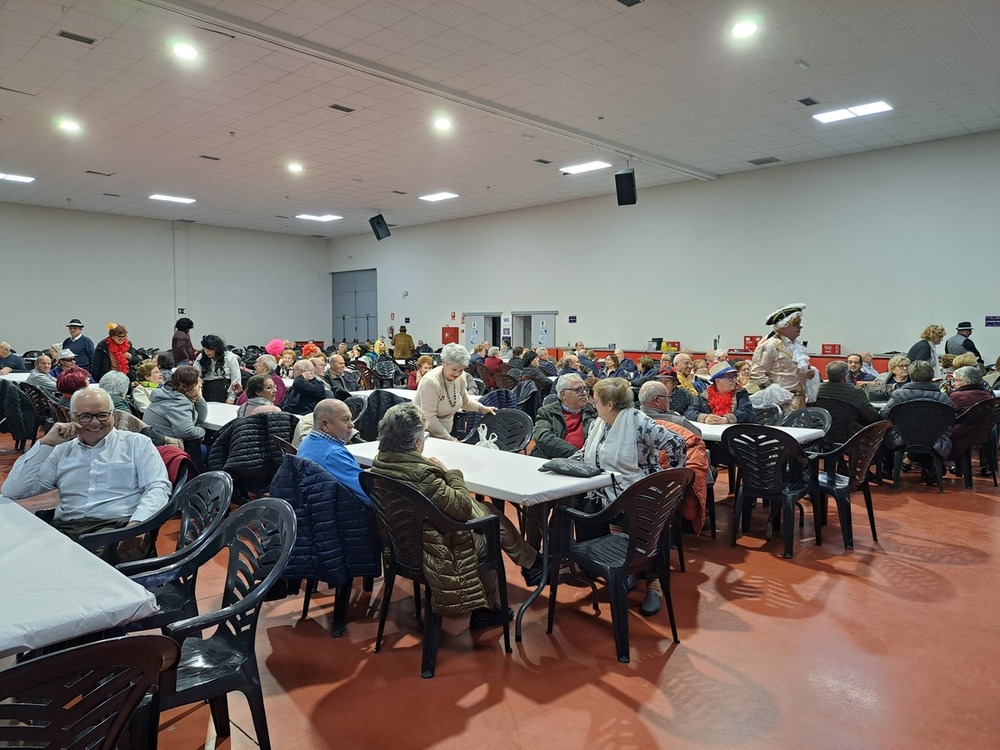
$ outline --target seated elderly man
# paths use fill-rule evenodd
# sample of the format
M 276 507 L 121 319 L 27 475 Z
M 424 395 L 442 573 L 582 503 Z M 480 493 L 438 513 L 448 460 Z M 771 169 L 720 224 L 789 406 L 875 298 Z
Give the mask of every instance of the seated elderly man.
M 33 370 L 28 375 L 26 382 L 40 389 L 46 395 L 54 399 L 59 399 L 59 393 L 56 384 L 56 379 L 51 374 L 51 358 L 45 353 L 38 355 L 35 361 Z
M 862 351 L 860 354 L 862 361 L 862 371 L 870 376 L 875 380 L 879 374 L 873 365 L 874 355 L 868 351 Z
M 848 382 L 850 375 L 850 363 L 836 361 L 828 364 L 826 368 L 827 381 L 819 385 L 818 394 L 819 398 L 836 400 L 847 404 L 855 409 L 856 417 L 850 427 L 852 434 L 862 427 L 880 420 L 881 416 L 877 410 L 872 406 L 863 390 Z M 851 355 L 857 357 L 860 368 L 860 356 Z
M 558 376 L 569 375 L 582 375 L 581 363 L 577 355 L 568 352 L 559 362 Z
M 666 358 L 664 358 L 655 379 L 666 387 L 670 398 L 669 403 L 671 412 L 684 415 L 695 399 L 688 391 L 679 387 L 679 375 Z
M 319 402 L 325 398 L 326 390 L 323 380 L 316 378 L 314 365 L 309 359 L 297 361 L 292 369 L 293 384 L 289 389 L 282 405 L 282 410 L 289 413 L 300 415 L 311 413 Z
M 627 357 L 621 348 L 616 348 L 614 353 L 619 362 L 620 366 L 625 369 L 628 374 L 627 378 L 633 378 L 638 370 L 636 363 Z
M 551 359 L 548 349 L 544 347 L 538 347 L 536 351 L 538 358 L 536 365 L 546 376 L 557 376 L 557 369 L 556 365 Z
M 687 392 L 693 398 L 701 394 L 708 386 L 707 382 L 695 376 L 693 360 L 691 356 L 684 352 L 674 355 L 672 366 L 676 374 L 676 378 L 678 382 L 679 388 Z
M 664 383 L 658 380 L 654 380 L 645 383 L 640 387 L 638 396 L 640 410 L 652 419 L 668 422 L 681 426 L 697 435 L 701 436 L 701 431 L 698 426 L 671 408 L 671 389 Z
M 22 358 L 12 352 L 10 345 L 4 341 L 0 341 L 0 375 L 5 375 L 12 372 L 21 373 L 27 372 L 27 368 Z
M 356 435 L 350 410 L 344 402 L 336 399 L 324 399 L 318 403 L 313 412 L 313 428 L 301 442 L 298 448 L 298 456 L 314 461 L 334 476 L 362 502 L 370 506 L 372 501 L 363 490 L 358 479 L 361 469 L 345 445 Z
M 928 361 L 918 360 L 911 363 L 908 369 L 910 381 L 900 385 L 893 392 L 889 400 L 881 410 L 882 417 L 887 418 L 892 408 L 898 404 L 916 401 L 934 401 L 951 406 L 951 401 L 948 395 L 941 392 L 937 384 L 932 381 L 934 374 L 934 366 Z M 946 434 L 938 438 L 934 446 L 934 450 L 943 460 L 951 453 L 952 445 L 950 437 Z M 891 449 L 897 449 L 903 445 L 902 437 L 893 429 L 886 434 L 885 445 Z M 923 474 L 924 481 L 928 484 L 936 484 L 936 478 L 925 464 Z M 908 470 L 911 465 L 908 457 L 903 459 L 903 468 Z
M 263 354 L 258 357 L 254 365 L 254 375 L 264 375 L 270 377 L 275 384 L 276 394 L 273 403 L 279 407 L 282 403 L 288 390 L 283 380 L 276 372 L 278 365 L 277 360 L 273 355 L 267 354 Z M 245 391 L 236 398 L 235 405 L 241 405 L 245 403 L 248 397 Z
M 332 354 L 329 359 L 329 367 L 324 378 L 335 397 L 345 397 L 351 392 L 360 390 L 357 372 L 347 369 L 344 357 L 339 354 Z
M 870 373 L 864 370 L 864 365 L 862 357 L 860 354 L 853 353 L 848 355 L 846 362 L 847 372 L 847 382 L 852 385 L 856 385 L 861 382 L 870 382 L 876 380 L 876 375 Z
M 55 363 L 50 372 L 53 377 L 57 379 L 62 372 L 76 366 L 76 356 L 71 350 L 67 349 L 57 350 L 53 348 L 54 353 L 53 357 Z
M 164 463 L 150 439 L 143 434 L 114 429 L 113 406 L 110 395 L 97 388 L 84 388 L 73 393 L 70 406 L 71 423 L 58 423 L 15 463 L 0 491 L 6 496 L 15 499 L 28 498 L 57 488 L 60 496 L 53 526 L 75 539 L 83 534 L 125 524 L 134 525 L 148 519 L 165 506 L 170 496 L 171 487 Z M 140 539 L 120 544 L 119 551 L 124 557 L 139 551 Z

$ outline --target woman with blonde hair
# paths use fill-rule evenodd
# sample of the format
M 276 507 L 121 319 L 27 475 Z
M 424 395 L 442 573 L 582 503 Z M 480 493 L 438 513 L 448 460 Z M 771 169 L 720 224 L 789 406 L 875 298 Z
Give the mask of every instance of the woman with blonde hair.
M 938 356 L 936 348 L 944 339 L 946 332 L 942 325 L 936 324 L 926 326 L 921 335 L 920 340 L 910 347 L 907 356 L 911 363 L 917 361 L 926 361 L 931 364 L 936 375 L 940 375 L 940 370 Z

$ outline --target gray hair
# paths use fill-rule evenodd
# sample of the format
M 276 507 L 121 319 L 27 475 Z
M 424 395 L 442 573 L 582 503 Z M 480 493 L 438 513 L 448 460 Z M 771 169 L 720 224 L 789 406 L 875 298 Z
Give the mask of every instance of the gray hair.
M 446 364 L 460 365 L 464 368 L 470 363 L 470 354 L 466 347 L 456 343 L 449 343 L 443 347 L 440 354 L 442 362 Z
M 419 407 L 411 402 L 392 406 L 384 415 L 379 423 L 378 428 L 379 451 L 392 452 L 403 452 L 415 450 L 418 442 L 423 439 L 427 424 L 425 416 Z
M 973 385 L 978 385 L 983 382 L 983 376 L 978 367 L 968 366 L 964 366 L 954 370 L 954 376 L 962 379 L 965 383 Z
M 256 361 L 261 363 L 265 365 L 270 372 L 274 372 L 277 368 L 277 362 L 276 358 L 272 355 L 268 354 L 263 354 L 258 357 Z
M 579 373 L 568 373 L 558 377 L 555 383 L 555 392 L 558 396 L 561 392 L 570 388 L 570 382 L 574 380 L 580 380 L 583 384 L 583 379 Z
M 128 376 L 121 372 L 116 370 L 111 370 L 101 377 L 98 386 L 109 394 L 123 396 L 127 394 L 130 382 Z
M 295 362 L 292 370 L 293 374 L 297 372 L 304 372 L 307 370 L 315 372 L 315 368 L 313 364 L 310 360 L 306 359 L 302 359 Z
M 666 386 L 662 383 L 656 380 L 652 380 L 642 384 L 639 390 L 638 398 L 640 405 L 645 405 L 650 403 L 656 398 L 660 396 L 668 396 L 669 392 Z
M 488 357 L 497 357 L 500 351 L 499 347 L 495 346 L 491 346 L 488 350 Z
M 912 382 L 931 382 L 934 376 L 934 368 L 931 363 L 923 360 L 917 360 L 910 363 L 909 370 L 909 375 Z
M 106 391 L 98 387 L 85 387 L 74 392 L 71 397 L 70 404 L 70 411 L 71 415 L 77 415 L 77 401 L 84 396 L 80 394 L 98 394 L 106 400 L 106 407 L 109 412 L 114 412 L 114 404 L 110 394 Z
M 827 379 L 831 382 L 842 383 L 846 382 L 848 370 L 848 366 L 845 362 L 839 361 L 829 362 L 826 368 Z

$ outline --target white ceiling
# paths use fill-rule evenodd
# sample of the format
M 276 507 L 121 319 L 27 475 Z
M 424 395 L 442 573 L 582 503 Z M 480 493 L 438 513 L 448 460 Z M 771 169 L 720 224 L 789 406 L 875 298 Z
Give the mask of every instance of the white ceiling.
M 615 192 L 612 172 L 632 164 L 641 188 L 758 169 L 749 160 L 772 156 L 786 164 L 1000 129 L 1000 2 L 996 0 L 647 0 L 629 9 L 616 0 L 151 0 L 0 0 L 0 172 L 32 175 L 31 185 L 0 181 L 0 201 L 306 235 L 339 236 L 368 232 L 367 219 L 380 210 L 391 225 L 403 227 Z M 882 99 L 894 106 L 894 112 L 823 125 L 811 114 Z M 181 64 L 167 49 L 173 38 L 186 38 L 204 51 L 198 65 Z M 563 177 L 557 167 L 596 158 L 612 162 L 613 170 Z M 727 33 L 735 19 L 756 13 L 762 31 L 739 43 Z M 147 200 L 155 192 L 194 197 L 198 202 L 187 207 Z M 452 116 L 456 126 L 447 137 L 432 131 L 431 120 L 438 111 Z M 70 137 L 52 126 L 60 115 L 74 116 L 85 128 Z M 342 215 L 344 220 L 322 224 L 290 218 L 299 213 Z M 462 197 L 431 205 L 417 196 L 443 189 Z M 96 39 L 92 46 L 58 37 L 60 30 Z M 285 168 L 294 159 L 306 167 L 297 177 Z M 807 96 L 821 102 L 812 108 L 796 101 Z M 355 109 L 348 114 L 329 109 L 335 103 Z

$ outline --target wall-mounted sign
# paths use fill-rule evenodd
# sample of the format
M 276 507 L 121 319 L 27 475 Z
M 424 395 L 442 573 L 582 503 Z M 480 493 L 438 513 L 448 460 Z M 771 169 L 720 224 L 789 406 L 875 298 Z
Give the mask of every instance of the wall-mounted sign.
M 568 317 L 568 322 L 571 323 L 576 323 L 577 321 L 577 316 L 573 315 L 572 315 Z
M 453 320 L 457 319 L 456 318 L 456 312 L 452 311 L 450 315 L 450 319 Z
M 985 316 L 985 327 L 1000 327 L 1000 315 L 995 316 Z
M 743 338 L 743 351 L 751 351 L 755 350 L 760 341 L 763 337 L 759 335 L 745 335 Z
M 821 344 L 821 355 L 828 356 L 841 356 L 842 347 L 840 344 Z

